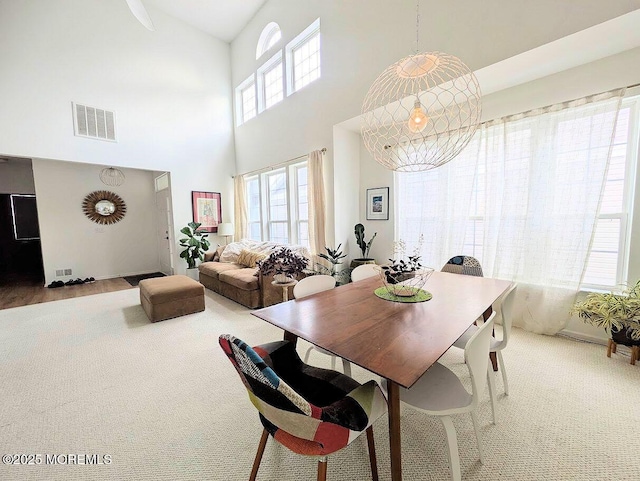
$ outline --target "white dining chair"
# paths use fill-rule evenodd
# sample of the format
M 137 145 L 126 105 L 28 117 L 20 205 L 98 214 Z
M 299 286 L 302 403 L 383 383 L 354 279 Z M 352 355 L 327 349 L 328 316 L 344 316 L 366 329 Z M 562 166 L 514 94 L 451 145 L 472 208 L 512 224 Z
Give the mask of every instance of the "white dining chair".
M 335 278 L 328 275 L 312 275 L 301 280 L 293 287 L 293 294 L 296 299 L 300 299 L 314 294 L 334 288 L 336 284 Z M 331 366 L 335 371 L 336 361 L 336 356 L 332 353 L 323 349 L 313 345 L 307 349 L 303 360 L 307 364 L 311 351 L 315 350 L 323 354 L 331 356 Z M 351 364 L 346 360 L 342 359 L 344 373 L 351 377 Z
M 502 374 L 505 395 L 509 395 L 509 388 L 505 366 L 501 351 L 505 349 L 508 343 L 513 320 L 512 313 L 517 284 L 513 283 L 503 298 L 500 309 L 502 322 L 502 339 L 498 340 L 493 337 L 491 339 L 490 352 L 495 352 L 498 360 L 499 368 Z M 496 424 L 496 395 L 494 375 L 492 367 L 490 365 L 487 373 L 488 379 L 489 389 L 492 406 L 493 423 Z M 479 328 L 477 325 L 473 324 L 465 332 L 453 345 L 453 347 L 464 349 L 470 339 Z
M 300 280 L 293 288 L 293 294 L 295 298 L 301 298 L 334 288 L 336 284 L 336 279 L 329 275 L 311 275 L 313 276 L 306 277 Z
M 352 282 L 357 282 L 364 279 L 379 275 L 380 267 L 375 264 L 363 264 L 356 267 L 351 273 L 351 278 Z
M 406 404 L 426 414 L 439 417 L 445 429 L 452 481 L 461 481 L 461 470 L 456 431 L 451 416 L 455 414 L 470 413 L 475 431 L 480 462 L 484 464 L 484 453 L 476 413 L 487 370 L 489 349 L 495 315 L 494 312 L 485 323 L 476 330 L 466 345 L 464 357 L 471 377 L 472 393 L 468 392 L 459 378 L 445 366 L 437 362 L 430 367 L 426 372 L 410 389 L 400 387 L 400 400 Z

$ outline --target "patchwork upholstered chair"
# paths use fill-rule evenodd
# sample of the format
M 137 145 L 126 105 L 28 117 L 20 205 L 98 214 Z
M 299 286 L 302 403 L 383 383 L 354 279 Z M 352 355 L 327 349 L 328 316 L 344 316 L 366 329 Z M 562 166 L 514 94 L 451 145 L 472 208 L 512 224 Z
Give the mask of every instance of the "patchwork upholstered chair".
M 482 268 L 478 260 L 470 256 L 455 256 L 448 260 L 441 270 L 441 272 L 448 272 L 452 273 L 476 276 L 483 277 L 483 273 Z
M 373 481 L 378 479 L 372 423 L 386 411 L 386 401 L 378 384 L 374 380 L 361 385 L 351 378 L 338 372 L 309 366 L 303 363 L 296 352 L 294 345 L 287 341 L 274 342 L 252 348 L 242 341 L 230 335 L 220 335 L 219 343 L 239 374 L 253 404 L 257 409 L 264 428 L 250 477 L 251 481 L 255 480 L 269 434 L 279 443 L 298 454 L 316 457 L 318 461 L 318 480 L 326 480 L 327 456 L 347 446 L 366 431 Z

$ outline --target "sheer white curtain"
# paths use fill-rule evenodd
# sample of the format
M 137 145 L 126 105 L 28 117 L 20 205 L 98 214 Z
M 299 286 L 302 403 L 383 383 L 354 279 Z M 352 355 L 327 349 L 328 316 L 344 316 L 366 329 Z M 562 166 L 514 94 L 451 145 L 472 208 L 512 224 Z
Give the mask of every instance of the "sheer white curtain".
M 235 234 L 234 239 L 238 241 L 247 237 L 247 225 L 248 221 L 246 199 L 246 183 L 243 175 L 237 175 L 234 179 L 234 226 Z
M 425 237 L 422 253 L 426 263 L 438 269 L 453 255 L 473 255 L 480 260 L 485 276 L 512 280 L 520 283 L 515 324 L 535 332 L 553 334 L 565 327 L 569 319 L 569 311 L 583 277 L 594 232 L 610 159 L 618 114 L 624 91 L 615 91 L 524 113 L 485 124 L 468 148 L 448 165 L 430 172 L 396 175 L 398 229 L 396 235 L 412 247 L 421 232 Z M 422 187 L 418 199 L 408 200 L 417 191 L 412 183 Z
M 326 216 L 324 183 L 323 170 L 323 153 L 319 150 L 309 153 L 308 168 L 308 181 L 307 188 L 309 241 L 311 254 L 314 255 L 324 251 L 325 244 L 325 228 Z

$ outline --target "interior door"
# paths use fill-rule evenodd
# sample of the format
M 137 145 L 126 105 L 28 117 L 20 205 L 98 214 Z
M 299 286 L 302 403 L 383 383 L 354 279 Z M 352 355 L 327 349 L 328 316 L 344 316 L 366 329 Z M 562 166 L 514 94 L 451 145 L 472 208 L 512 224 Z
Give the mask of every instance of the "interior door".
M 156 207 L 158 248 L 159 256 L 160 271 L 167 275 L 173 275 L 173 253 L 174 249 L 173 234 L 173 218 L 171 206 L 171 199 L 169 182 L 167 172 L 156 179 Z

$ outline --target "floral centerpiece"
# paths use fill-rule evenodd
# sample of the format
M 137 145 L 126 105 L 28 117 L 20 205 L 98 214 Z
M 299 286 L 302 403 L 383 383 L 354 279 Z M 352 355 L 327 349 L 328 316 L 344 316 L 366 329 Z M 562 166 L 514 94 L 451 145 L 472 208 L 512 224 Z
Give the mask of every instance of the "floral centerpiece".
M 290 249 L 286 247 L 281 247 L 273 252 L 266 258 L 257 263 L 259 272 L 263 275 L 273 274 L 275 282 L 282 283 L 287 283 L 291 281 L 307 267 L 308 263 L 308 259 L 294 252 Z
M 575 302 L 571 312 L 578 315 L 585 323 L 598 327 L 602 327 L 611 334 L 612 338 L 619 333 L 617 342 L 636 345 L 640 344 L 640 280 L 631 288 L 626 289 L 619 293 L 590 293 L 583 301 Z
M 434 269 L 421 265 L 420 249 L 423 241 L 423 236 L 421 235 L 413 254 L 404 259 L 404 253 L 407 247 L 402 239 L 394 243 L 394 258 L 389 260 L 391 264 L 380 267 L 380 275 L 385 287 L 389 293 L 395 296 L 406 297 L 410 297 L 415 295 L 421 290 L 428 279 L 433 273 Z

